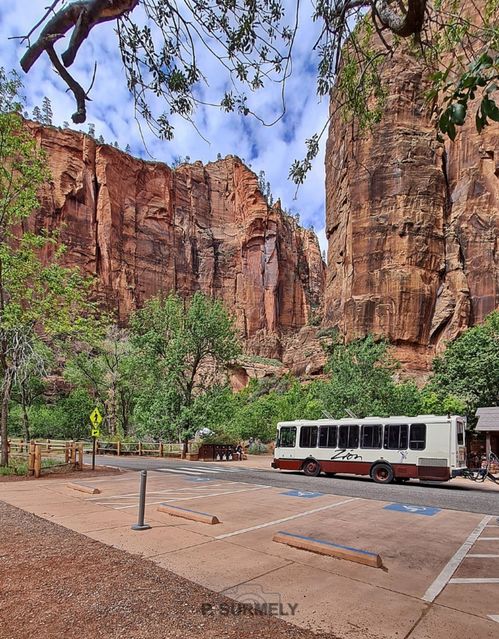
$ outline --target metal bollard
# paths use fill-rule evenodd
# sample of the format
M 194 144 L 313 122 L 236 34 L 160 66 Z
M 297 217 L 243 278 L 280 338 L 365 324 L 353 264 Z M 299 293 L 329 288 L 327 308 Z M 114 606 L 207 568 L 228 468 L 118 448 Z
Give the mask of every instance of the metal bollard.
M 132 530 L 140 531 L 149 529 L 152 527 L 149 525 L 144 523 L 145 507 L 146 490 L 147 474 L 147 470 L 142 470 L 140 474 L 141 475 L 140 482 L 139 505 L 138 516 L 138 520 L 137 524 L 132 525 Z

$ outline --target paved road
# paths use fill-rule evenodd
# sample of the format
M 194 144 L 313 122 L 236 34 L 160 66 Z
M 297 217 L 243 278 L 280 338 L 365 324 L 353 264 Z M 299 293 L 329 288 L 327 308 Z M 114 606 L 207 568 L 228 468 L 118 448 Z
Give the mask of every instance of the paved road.
M 330 478 L 324 476 L 310 477 L 295 472 L 247 468 L 231 462 L 225 464 L 205 462 L 186 462 L 186 460 L 104 456 L 98 455 L 97 465 L 112 465 L 136 471 L 143 469 L 152 470 L 165 469 L 173 474 L 183 474 L 187 476 L 212 477 L 217 479 L 269 485 L 274 487 L 313 491 L 338 495 L 397 502 L 421 506 L 429 506 L 471 512 L 499 515 L 499 489 L 488 490 L 470 481 L 468 485 L 457 485 L 450 482 L 439 484 L 424 484 L 414 481 L 404 484 L 379 485 L 367 478 L 349 476 Z

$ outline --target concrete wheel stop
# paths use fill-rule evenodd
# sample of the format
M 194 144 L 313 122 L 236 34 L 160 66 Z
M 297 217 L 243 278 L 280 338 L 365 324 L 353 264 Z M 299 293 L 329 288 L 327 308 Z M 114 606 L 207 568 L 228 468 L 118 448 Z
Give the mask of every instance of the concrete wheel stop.
M 67 489 L 68 488 L 89 494 L 100 494 L 101 491 L 97 488 L 92 486 L 88 486 L 83 484 L 73 483 L 70 483 L 66 484 Z
M 332 542 L 294 534 L 283 531 L 278 531 L 273 538 L 274 542 L 281 543 L 296 548 L 312 552 L 358 563 L 377 568 L 383 568 L 382 560 L 379 554 L 364 550 L 333 543 Z
M 168 504 L 161 504 L 157 507 L 157 511 L 165 513 L 174 516 L 212 525 L 219 524 L 220 520 L 216 516 L 201 512 Z

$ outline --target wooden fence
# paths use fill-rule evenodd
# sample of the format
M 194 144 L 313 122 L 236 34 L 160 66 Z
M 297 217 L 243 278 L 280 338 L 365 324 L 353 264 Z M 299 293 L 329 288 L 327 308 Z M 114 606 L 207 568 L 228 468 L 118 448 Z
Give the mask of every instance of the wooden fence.
M 121 456 L 124 455 L 135 455 L 144 456 L 148 455 L 158 457 L 181 457 L 184 447 L 183 443 L 146 442 L 140 441 L 125 442 L 105 440 L 96 440 L 96 450 L 97 454 L 105 454 Z M 43 451 L 50 453 L 63 450 L 68 445 L 74 445 L 79 449 L 81 446 L 84 453 L 91 453 L 93 444 L 92 441 L 69 442 L 62 440 L 47 439 L 45 440 L 33 440 L 35 444 L 40 446 Z M 10 450 L 19 453 L 27 454 L 30 443 L 21 439 L 10 439 L 9 444 Z M 187 458 L 195 458 L 198 452 L 200 443 L 196 442 L 188 442 L 187 453 Z
M 55 458 L 59 458 L 62 463 L 71 465 L 78 470 L 83 470 L 84 448 L 84 442 L 44 440 L 39 442 L 35 441 L 26 442 L 23 440 L 9 440 L 9 456 L 28 458 L 28 474 L 36 478 L 40 477 L 42 470 L 42 459 Z
M 107 454 L 119 456 L 126 455 L 136 455 L 143 456 L 148 455 L 158 457 L 181 457 L 184 446 L 182 443 L 146 442 L 139 441 L 133 442 L 125 442 L 96 440 L 96 449 L 98 454 Z M 196 442 L 189 442 L 187 449 L 187 458 L 196 457 L 200 445 Z

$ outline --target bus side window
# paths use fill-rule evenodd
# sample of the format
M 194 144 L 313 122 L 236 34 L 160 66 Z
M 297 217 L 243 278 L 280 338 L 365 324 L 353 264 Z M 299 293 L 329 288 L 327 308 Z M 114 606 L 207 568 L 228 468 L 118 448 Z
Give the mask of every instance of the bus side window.
M 375 425 L 368 425 L 362 426 L 361 448 L 380 449 L 382 446 L 382 426 L 379 424 Z
M 283 427 L 280 429 L 279 440 L 279 447 L 294 447 L 296 442 L 296 427 Z
M 317 438 L 318 430 L 317 426 L 302 426 L 300 433 L 300 447 L 305 448 L 312 448 L 317 446 Z
M 319 447 L 324 448 L 336 448 L 337 442 L 337 426 L 321 426 L 319 430 Z
M 458 445 L 464 445 L 464 425 L 462 421 L 457 421 L 457 441 Z
M 408 424 L 385 424 L 384 431 L 384 448 L 386 449 L 399 450 L 408 448 Z
M 354 425 L 339 426 L 338 448 L 346 449 L 349 448 L 359 448 L 359 426 Z
M 410 424 L 410 431 L 409 448 L 412 450 L 424 450 L 426 446 L 426 424 Z

